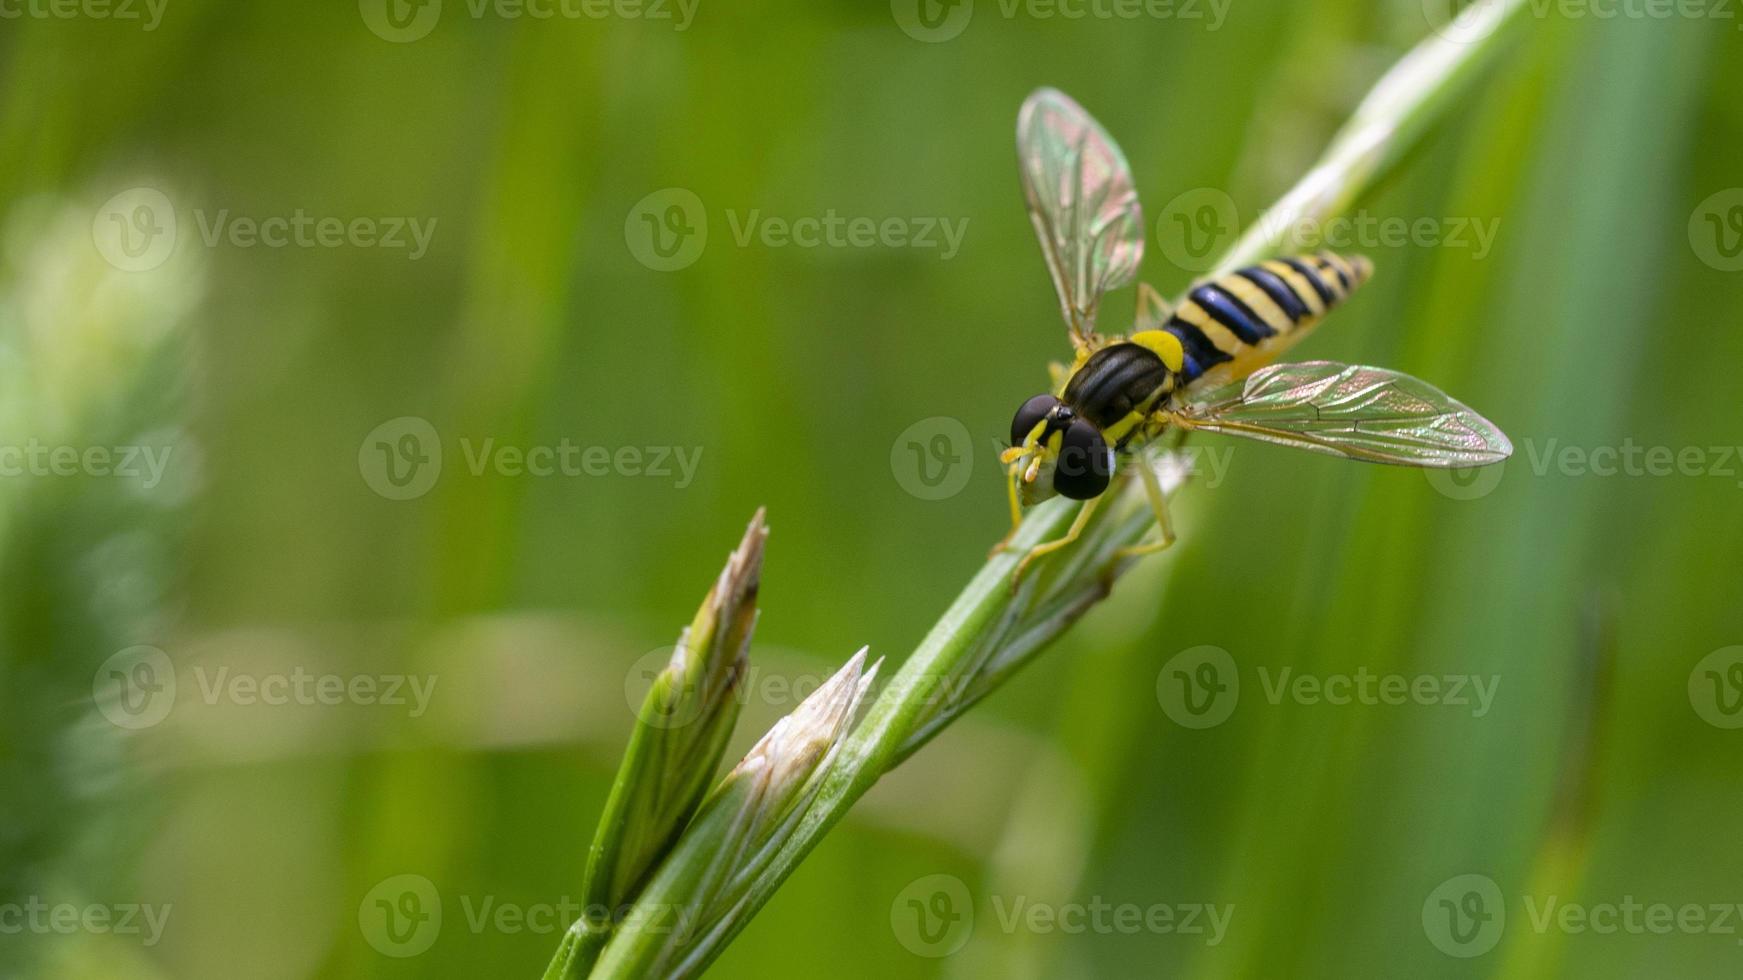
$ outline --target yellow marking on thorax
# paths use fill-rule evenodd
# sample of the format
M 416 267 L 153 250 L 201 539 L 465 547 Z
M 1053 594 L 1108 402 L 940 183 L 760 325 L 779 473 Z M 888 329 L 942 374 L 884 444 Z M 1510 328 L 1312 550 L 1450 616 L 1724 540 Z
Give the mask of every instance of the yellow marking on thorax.
M 1163 404 L 1168 400 L 1175 390 L 1174 382 L 1172 378 L 1160 387 L 1133 410 L 1102 432 L 1104 439 L 1112 446 L 1126 439 L 1129 433 L 1149 423 Z
M 1128 339 L 1133 343 L 1150 350 L 1158 355 L 1169 370 L 1173 372 L 1180 372 L 1184 365 L 1184 352 L 1180 340 L 1172 334 L 1163 330 L 1147 330 L 1134 333 Z

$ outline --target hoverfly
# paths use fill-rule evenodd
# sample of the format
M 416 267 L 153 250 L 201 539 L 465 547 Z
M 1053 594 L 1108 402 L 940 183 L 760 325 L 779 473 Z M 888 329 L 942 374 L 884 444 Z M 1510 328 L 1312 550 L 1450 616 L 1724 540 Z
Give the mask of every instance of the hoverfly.
M 1172 429 L 1215 431 L 1362 461 L 1426 467 L 1471 467 L 1505 460 L 1514 448 L 1499 427 L 1424 381 L 1385 369 L 1328 362 L 1270 363 L 1350 295 L 1373 272 L 1369 259 L 1324 252 L 1269 260 L 1196 283 L 1177 308 L 1170 308 L 1149 284 L 1140 284 L 1134 329 L 1123 337 L 1096 333 L 1097 308 L 1104 293 L 1133 281 L 1144 250 L 1144 226 L 1131 172 L 1118 145 L 1082 107 L 1058 90 L 1043 88 L 1026 99 L 1018 117 L 1017 140 L 1026 204 L 1076 353 L 1070 366 L 1053 365 L 1054 389 L 1026 400 L 1013 417 L 1010 448 L 1004 452 L 1014 532 L 1024 509 L 1056 494 L 1086 502 L 1064 537 L 1034 547 L 1018 565 L 1017 576 L 1038 556 L 1063 548 L 1078 537 L 1113 478 L 1117 463 Z M 1163 550 L 1175 541 L 1163 492 L 1152 466 L 1135 465 L 1159 524 L 1159 539 L 1127 548 L 1123 555 Z

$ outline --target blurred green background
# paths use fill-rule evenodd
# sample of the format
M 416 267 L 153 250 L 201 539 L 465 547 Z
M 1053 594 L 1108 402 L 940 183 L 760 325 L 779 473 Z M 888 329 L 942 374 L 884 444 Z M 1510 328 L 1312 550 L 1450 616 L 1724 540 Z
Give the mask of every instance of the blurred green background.
M 902 5 L 753 3 L 535 20 L 510 8 L 352 6 L 174 1 L 133 21 L 13 5 L 0 33 L 0 447 L 148 448 L 166 463 L 158 477 L 10 461 L 0 501 L 0 976 L 146 978 L 530 977 L 543 969 L 580 890 L 585 848 L 629 728 L 635 685 L 691 614 L 757 505 L 772 524 L 751 692 L 732 757 L 861 644 L 899 661 L 968 578 L 1007 523 L 995 445 L 1065 343 L 1017 183 L 1011 132 L 1021 98 L 1044 83 L 1074 94 L 1123 142 L 1155 232 L 1176 194 L 1211 188 L 1250 220 L 1301 174 L 1377 75 L 1430 28 L 1419 3 L 1252 0 L 1132 16 L 1067 18 L 987 0 L 930 33 Z M 1399 368 L 1443 386 L 1502 424 L 1520 448 L 1503 471 L 1442 479 L 1220 441 L 1226 472 L 1191 486 L 1175 509 L 1180 545 L 1146 565 L 1040 662 L 880 785 L 828 839 L 714 969 L 718 977 L 1722 976 L 1737 973 L 1743 899 L 1740 760 L 1743 518 L 1738 418 L 1743 36 L 1725 7 L 1669 17 L 1545 11 L 1363 209 L 1376 220 L 1429 221 L 1427 240 L 1342 242 L 1375 258 L 1377 278 L 1298 353 Z M 1361 671 L 1495 684 L 1492 705 L 1331 703 L 1270 689 L 1284 668 L 1322 681 Z M 745 223 L 835 214 L 922 231 L 921 217 L 966 224 L 959 249 L 740 241 Z M 1008 925 L 1014 905 L 1232 908 L 1225 933 Z M 1163 708 L 1171 661 L 1206 644 L 1225 651 L 1241 685 L 1225 721 L 1189 729 Z M 690 479 L 650 457 L 543 477 L 472 461 L 493 447 L 677 448 L 696 462 Z M 963 883 L 973 927 L 953 953 L 919 940 L 904 897 L 933 874 Z M 1706 925 L 1601 932 L 1543 912 L 1627 904 L 1701 907 Z M 441 903 L 441 928 L 405 944 L 374 903 L 403 874 Z M 270 705 L 252 685 L 300 677 L 409 685 Z M 237 228 L 296 215 L 345 221 L 344 234 L 271 248 Z M 1436 925 L 1479 874 L 1505 910 L 1474 937 Z M 692 193 L 688 265 L 665 272 L 646 230 L 669 216 Z M 1171 295 L 1191 281 L 1153 236 L 1143 275 Z M 1494 228 L 1492 248 L 1454 242 L 1458 223 Z M 1577 463 L 1634 446 L 1628 473 Z M 159 930 L 118 918 L 136 904 L 165 915 Z M 1646 447 L 1687 454 L 1668 473 L 1647 465 Z M 1130 290 L 1110 300 L 1108 324 L 1130 318 Z M 938 432 L 957 442 L 916 470 Z

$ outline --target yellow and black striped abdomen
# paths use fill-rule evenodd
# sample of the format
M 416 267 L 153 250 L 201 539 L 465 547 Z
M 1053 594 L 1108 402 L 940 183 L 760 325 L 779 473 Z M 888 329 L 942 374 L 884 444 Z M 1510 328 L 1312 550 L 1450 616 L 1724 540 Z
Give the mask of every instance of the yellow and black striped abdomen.
M 1342 256 L 1324 250 L 1315 254 L 1270 260 L 1197 284 L 1161 328 L 1179 339 L 1185 355 L 1178 386 L 1210 387 L 1239 379 L 1271 361 L 1314 326 L 1371 275 L 1372 263 L 1364 256 Z

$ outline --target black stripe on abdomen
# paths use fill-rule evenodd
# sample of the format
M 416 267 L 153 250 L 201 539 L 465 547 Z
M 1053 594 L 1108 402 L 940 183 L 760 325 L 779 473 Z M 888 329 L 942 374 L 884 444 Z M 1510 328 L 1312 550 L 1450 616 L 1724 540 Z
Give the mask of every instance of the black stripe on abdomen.
M 1260 266 L 1253 266 L 1238 270 L 1237 274 L 1257 286 L 1296 324 L 1311 317 L 1311 311 L 1307 305 L 1283 279 L 1271 271 Z
M 1231 359 L 1230 355 L 1220 350 L 1195 326 L 1174 316 L 1161 328 L 1177 338 L 1181 343 L 1184 355 L 1184 363 L 1181 373 L 1180 384 L 1189 383 L 1217 364 Z
M 1323 280 L 1316 269 L 1307 263 L 1295 257 L 1286 257 L 1281 260 L 1305 278 L 1314 289 L 1328 310 L 1337 303 L 1338 299 L 1337 295 Z
M 1212 282 L 1204 284 L 1191 291 L 1190 297 L 1212 317 L 1238 337 L 1244 343 L 1254 346 L 1277 332 L 1236 296 Z

